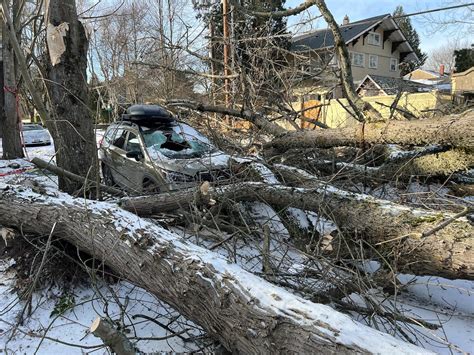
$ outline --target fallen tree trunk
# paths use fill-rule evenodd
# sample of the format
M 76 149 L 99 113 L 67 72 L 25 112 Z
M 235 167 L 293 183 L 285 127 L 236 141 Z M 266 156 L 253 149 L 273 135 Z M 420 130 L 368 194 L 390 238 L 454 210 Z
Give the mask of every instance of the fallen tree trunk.
M 23 232 L 48 235 L 55 224 L 54 235 L 61 237 L 110 266 L 114 271 L 137 285 L 146 289 L 172 306 L 185 316 L 199 324 L 211 335 L 231 351 L 256 354 L 289 352 L 302 353 L 406 353 L 418 353 L 428 352 L 358 323 L 327 306 L 312 303 L 262 280 L 216 254 L 192 244 L 156 225 L 106 203 L 74 199 L 64 194 L 54 197 L 40 195 L 28 190 L 22 192 L 12 187 L 0 194 L 0 224 L 21 229 Z
M 358 164 L 339 162 L 335 162 L 327 160 L 312 160 L 311 166 L 325 173 L 331 174 L 348 171 L 357 174 L 362 174 L 368 178 L 389 180 L 398 179 L 407 179 L 413 176 L 429 177 L 440 176 L 449 176 L 457 172 L 467 171 L 470 167 L 474 166 L 474 154 L 467 153 L 463 150 L 453 150 L 444 152 L 412 158 L 406 161 L 390 161 L 377 167 L 372 167 Z
M 285 199 L 291 198 L 295 207 L 317 211 L 337 223 L 342 230 L 351 233 L 357 232 L 360 237 L 374 246 L 383 255 L 392 260 L 396 260 L 400 270 L 419 275 L 436 275 L 452 279 L 464 278 L 474 280 L 474 227 L 464 216 L 470 212 L 467 208 L 457 215 L 441 211 L 430 211 L 409 207 L 366 195 L 348 192 L 318 181 L 316 177 L 302 170 L 282 165 L 274 166 L 286 182 L 298 185 L 305 184 L 313 188 L 294 188 Z M 279 196 L 283 200 L 285 196 Z
M 474 112 L 460 117 L 446 117 L 437 119 L 404 121 L 395 121 L 368 123 L 348 127 L 333 129 L 291 132 L 274 139 L 265 146 L 270 155 L 295 148 L 324 148 L 349 145 L 380 144 L 388 143 L 406 145 L 419 145 L 436 144 L 470 149 L 474 149 L 474 131 L 472 127 L 474 123 Z
M 318 181 L 317 178 L 299 169 L 278 165 L 277 169 L 286 181 L 298 185 L 310 183 L 306 188 L 250 182 L 209 189 L 210 198 L 218 201 L 233 200 L 262 200 L 273 206 L 281 209 L 293 207 L 317 212 L 334 221 L 348 236 L 357 232 L 358 236 L 372 244 L 391 260 L 396 260 L 400 270 L 419 275 L 436 275 L 454 279 L 474 279 L 474 228 L 466 218 L 455 219 L 441 229 L 434 230 L 441 224 L 452 219 L 454 214 L 442 212 L 432 212 L 400 205 L 366 195 L 351 193 Z M 168 194 L 121 199 L 120 205 L 125 209 L 145 216 L 157 213 L 170 211 L 187 206 L 196 199 L 196 190 L 187 190 Z

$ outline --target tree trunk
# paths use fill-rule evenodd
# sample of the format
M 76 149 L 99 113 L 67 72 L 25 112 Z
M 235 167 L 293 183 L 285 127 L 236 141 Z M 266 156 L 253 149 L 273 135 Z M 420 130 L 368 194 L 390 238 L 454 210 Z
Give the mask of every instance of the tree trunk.
M 440 230 L 432 232 L 438 226 L 453 217 L 452 213 L 434 212 L 412 208 L 365 195 L 348 192 L 318 181 L 317 178 L 301 170 L 280 165 L 276 168 L 286 181 L 298 185 L 308 183 L 311 187 L 270 186 L 264 183 L 248 182 L 209 189 L 210 197 L 219 202 L 227 200 L 262 200 L 279 209 L 290 207 L 322 213 L 328 218 L 334 221 L 345 234 L 351 237 L 355 234 L 371 244 L 391 260 L 396 260 L 400 270 L 419 275 L 436 275 L 453 279 L 474 279 L 474 228 L 465 217 L 456 219 Z M 120 207 L 143 216 L 185 208 L 194 201 L 203 200 L 197 198 L 194 189 L 179 192 L 148 196 L 122 199 Z M 399 252 L 394 259 L 394 251 Z M 333 243 L 338 243 L 336 238 Z
M 377 167 L 372 167 L 359 164 L 340 162 L 335 162 L 328 160 L 317 160 L 302 162 L 307 166 L 313 167 L 326 174 L 333 174 L 341 172 L 346 175 L 349 172 L 354 175 L 364 176 L 371 179 L 384 181 L 398 179 L 406 180 L 414 176 L 426 177 L 445 176 L 450 176 L 454 173 L 458 172 L 467 171 L 470 167 L 474 166 L 474 154 L 467 153 L 463 150 L 449 150 L 451 151 L 437 153 L 413 158 L 407 160 L 393 161 L 389 161 Z
M 341 230 L 350 235 L 355 235 L 369 243 L 390 260 L 396 261 L 400 271 L 421 275 L 435 275 L 453 279 L 467 279 L 474 280 L 474 226 L 464 217 L 469 211 L 468 207 L 458 215 L 441 211 L 429 211 L 397 204 L 366 195 L 348 192 L 318 181 L 316 177 L 301 170 L 279 164 L 276 168 L 286 182 L 300 186 L 305 183 L 312 188 L 297 188 L 287 189 L 285 194 L 269 193 L 265 197 L 272 198 L 271 204 L 287 204 L 291 202 L 293 206 L 322 213 L 328 218 L 336 222 Z M 257 195 L 262 193 L 256 190 Z
M 343 92 L 355 114 L 354 118 L 359 121 L 364 122 L 365 120 L 364 112 L 368 113 L 370 118 L 374 119 L 381 117 L 379 112 L 374 109 L 370 104 L 362 100 L 356 92 L 353 79 L 349 54 L 347 47 L 340 30 L 339 26 L 330 12 L 327 7 L 324 0 L 316 0 L 316 5 L 327 23 L 333 35 L 335 44 L 334 47 L 341 73 L 341 81 Z
M 95 178 L 98 171 L 96 146 L 93 128 L 93 120 L 88 107 L 88 93 L 86 72 L 88 43 L 84 27 L 78 19 L 75 0 L 50 0 L 48 9 L 47 34 L 47 39 L 49 59 L 47 63 L 48 89 L 51 101 L 52 113 L 51 118 L 47 123 L 55 143 L 57 165 L 62 168 L 79 176 Z M 61 190 L 71 193 L 81 189 L 82 183 L 59 176 L 59 186 Z
M 310 302 L 262 280 L 216 254 L 194 245 L 162 228 L 106 203 L 73 199 L 69 196 L 50 197 L 23 191 L 20 195 L 14 187 L 2 192 L 0 200 L 0 224 L 20 228 L 22 232 L 49 235 L 55 223 L 54 234 L 65 239 L 80 249 L 103 261 L 119 274 L 137 285 L 146 289 L 172 306 L 185 316 L 199 324 L 212 336 L 219 341 L 229 350 L 238 353 L 253 354 L 284 353 L 288 352 L 301 353 L 347 354 L 358 353 L 418 353 L 428 352 L 358 323 L 326 306 Z
M 2 124 L 3 138 L 2 142 L 4 159 L 13 159 L 24 157 L 21 140 L 21 119 L 19 115 L 19 107 L 17 101 L 19 95 L 16 78 L 15 55 L 13 50 L 11 41 L 8 36 L 3 36 L 3 74 L 4 84 L 2 88 L 4 97 L 3 115 Z M 10 25 L 2 21 L 2 29 L 5 35 L 7 31 L 11 31 L 16 34 L 16 30 L 8 27 Z M 17 12 L 18 0 L 13 0 L 13 10 L 14 14 Z
M 446 117 L 437 119 L 404 121 L 395 121 L 368 123 L 336 129 L 290 132 L 274 139 L 265 146 L 271 155 L 273 149 L 277 152 L 284 152 L 289 149 L 298 148 L 325 148 L 338 146 L 355 145 L 361 146 L 365 144 L 385 144 L 418 145 L 437 144 L 464 148 L 474 150 L 474 131 L 472 127 L 474 123 L 474 112 L 458 117 Z

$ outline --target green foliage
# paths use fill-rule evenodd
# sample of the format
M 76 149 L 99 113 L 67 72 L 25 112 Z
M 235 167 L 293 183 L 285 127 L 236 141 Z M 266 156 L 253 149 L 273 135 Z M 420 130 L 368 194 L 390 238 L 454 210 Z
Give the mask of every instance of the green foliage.
M 413 49 L 419 60 L 409 62 L 402 70 L 402 76 L 422 66 L 425 62 L 427 58 L 427 54 L 421 51 L 420 46 L 420 41 L 419 36 L 416 30 L 412 27 L 411 21 L 409 17 L 404 17 L 400 18 L 395 18 L 394 20 L 398 25 Z M 393 13 L 394 17 L 398 16 L 405 15 L 402 5 L 398 5 Z
M 62 315 L 75 306 L 75 300 L 74 296 L 68 293 L 64 293 L 59 299 L 56 303 L 53 310 L 50 315 L 50 317 L 52 317 L 58 315 Z
M 462 72 L 469 69 L 474 66 L 474 48 L 463 48 L 465 49 L 455 50 L 454 52 L 455 62 L 455 66 L 456 72 Z

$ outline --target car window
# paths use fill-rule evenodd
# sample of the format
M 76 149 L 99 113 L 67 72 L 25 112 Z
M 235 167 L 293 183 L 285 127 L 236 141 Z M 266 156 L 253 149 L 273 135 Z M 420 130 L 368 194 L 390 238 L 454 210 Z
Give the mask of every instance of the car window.
M 159 152 L 169 158 L 178 159 L 186 159 L 200 157 L 207 153 L 216 150 L 209 142 L 205 136 L 200 135 L 197 131 L 193 130 L 193 134 L 189 134 L 191 130 L 190 129 L 186 131 L 178 126 L 167 129 L 143 129 L 142 133 L 148 152 L 152 151 Z
M 43 130 L 43 127 L 39 125 L 25 125 L 22 127 L 22 131 L 30 131 Z
M 112 127 L 108 129 L 105 134 L 104 137 L 105 142 L 110 143 L 111 143 L 114 135 L 117 130 L 117 127 Z
M 130 132 L 128 136 L 127 142 L 125 146 L 126 153 L 127 152 L 141 152 L 140 143 L 138 138 L 136 134 L 132 132 Z
M 114 139 L 112 143 L 113 145 L 119 148 L 124 149 L 124 145 L 126 140 L 127 131 L 121 128 L 118 128 Z

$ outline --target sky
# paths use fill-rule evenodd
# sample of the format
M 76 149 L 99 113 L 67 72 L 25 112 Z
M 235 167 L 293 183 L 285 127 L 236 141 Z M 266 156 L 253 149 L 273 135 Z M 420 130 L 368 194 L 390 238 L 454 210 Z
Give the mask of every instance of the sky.
M 474 5 L 471 12 L 468 8 L 453 10 L 449 10 L 429 15 L 421 15 L 410 17 L 412 24 L 417 31 L 420 37 L 422 51 L 428 52 L 442 45 L 448 41 L 460 40 L 474 44 Z M 406 14 L 437 8 L 452 6 L 464 3 L 472 3 L 472 1 L 454 0 L 400 0 L 396 1 L 388 0 L 326 0 L 326 4 L 338 23 L 342 23 L 343 18 L 347 14 L 351 21 L 355 21 L 387 13 L 392 13 L 397 5 L 402 5 Z M 442 28 L 434 24 L 439 20 L 447 18 L 452 19 L 462 19 L 464 24 L 449 25 Z M 306 25 L 305 31 L 312 25 L 316 28 L 321 28 L 327 26 L 322 18 L 314 22 Z M 303 2 L 303 0 L 287 0 L 284 7 L 294 7 Z M 293 16 L 288 21 L 289 26 L 293 25 L 301 20 L 301 17 Z M 311 14 L 315 15 L 319 13 L 315 7 L 309 10 Z M 308 13 L 302 16 L 310 17 Z

